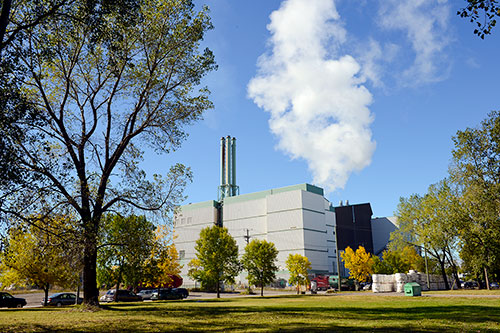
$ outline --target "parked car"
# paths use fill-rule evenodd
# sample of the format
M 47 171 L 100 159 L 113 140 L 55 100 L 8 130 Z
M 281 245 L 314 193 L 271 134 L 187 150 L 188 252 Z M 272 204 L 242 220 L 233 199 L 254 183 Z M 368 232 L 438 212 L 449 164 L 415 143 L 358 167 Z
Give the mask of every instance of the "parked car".
M 370 283 L 366 283 L 363 287 L 362 289 L 365 290 L 371 290 L 372 288 L 372 283 L 368 282 Z
M 479 287 L 479 284 L 475 281 L 468 281 L 464 282 L 463 288 L 466 289 L 474 289 Z
M 159 294 L 157 290 L 153 292 L 152 297 L 151 295 L 151 300 L 163 300 L 180 299 L 187 298 L 189 294 L 188 290 L 184 288 L 168 288 L 164 289 L 160 289 Z
M 132 302 L 143 301 L 143 298 L 140 296 L 131 291 L 125 290 L 118 290 L 118 293 L 115 298 L 115 295 L 116 289 L 112 289 L 108 291 L 100 298 L 101 303 L 102 302 L 111 302 L 115 301 L 124 302 Z
M 491 282 L 490 285 L 490 289 L 499 289 L 500 287 L 498 283 L 499 282 Z
M 26 300 L 23 298 L 18 298 L 14 297 L 8 293 L 6 292 L 0 292 L 0 309 L 1 307 L 14 308 L 21 308 L 27 304 Z
M 151 299 L 152 294 L 156 291 L 155 290 L 149 289 L 144 289 L 137 293 L 137 295 L 141 296 L 143 300 L 146 300 Z
M 57 293 L 48 297 L 47 304 L 48 305 L 59 306 L 57 307 L 64 305 L 71 305 L 76 304 L 77 299 L 76 294 L 72 293 Z M 83 302 L 83 298 L 79 298 L 78 300 L 78 304 L 80 304 Z M 41 304 L 45 306 L 45 298 L 41 300 Z

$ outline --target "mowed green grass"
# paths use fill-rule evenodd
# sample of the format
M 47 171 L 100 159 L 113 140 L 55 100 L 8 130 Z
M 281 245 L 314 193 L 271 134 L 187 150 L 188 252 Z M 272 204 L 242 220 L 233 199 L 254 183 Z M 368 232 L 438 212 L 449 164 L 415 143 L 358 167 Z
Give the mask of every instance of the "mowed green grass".
M 500 331 L 500 299 L 489 298 L 376 296 L 368 294 L 354 295 L 315 296 L 243 297 L 227 299 L 194 300 L 112 304 L 103 306 L 102 310 L 94 312 L 86 312 L 77 307 L 59 308 L 10 309 L 0 310 L 0 332 L 27 332 L 40 331 L 63 332 L 132 332 L 149 331 L 154 332 L 177 331 L 188 332 L 193 331 L 216 332 L 224 331 L 255 332 L 281 331 L 286 332 L 360 331 L 381 332 L 395 331 L 402 332 L 434 332 L 438 331 L 461 332 L 475 332 Z

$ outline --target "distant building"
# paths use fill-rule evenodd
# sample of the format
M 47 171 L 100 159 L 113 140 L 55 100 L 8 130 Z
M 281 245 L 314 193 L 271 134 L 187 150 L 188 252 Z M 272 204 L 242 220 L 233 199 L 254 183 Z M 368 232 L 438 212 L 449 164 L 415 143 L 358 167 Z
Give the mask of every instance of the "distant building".
M 373 253 L 373 244 L 371 222 L 372 210 L 369 203 L 362 204 L 348 205 L 348 204 L 335 207 L 335 211 L 337 227 L 337 231 L 339 235 L 338 241 L 339 243 L 339 249 L 344 249 L 349 246 L 355 251 L 359 246 L 363 246 L 367 252 Z
M 371 224 L 373 244 L 373 254 L 380 256 L 384 250 L 386 250 L 389 242 L 390 234 L 398 228 L 397 218 L 393 216 L 391 217 L 376 217 L 371 220 Z

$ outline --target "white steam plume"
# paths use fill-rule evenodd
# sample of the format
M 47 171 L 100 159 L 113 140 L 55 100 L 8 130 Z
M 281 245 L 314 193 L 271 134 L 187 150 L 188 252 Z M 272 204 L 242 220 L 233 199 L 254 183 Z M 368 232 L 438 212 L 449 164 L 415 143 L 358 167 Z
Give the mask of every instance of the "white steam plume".
M 424 83 L 441 81 L 447 78 L 450 65 L 447 55 L 444 51 L 450 43 L 452 39 L 448 30 L 450 7 L 446 0 L 383 0 L 381 4 L 378 23 L 384 28 L 390 30 L 399 30 L 405 32 L 415 54 L 413 65 L 402 73 L 402 81 L 406 86 L 417 85 Z
M 272 48 L 269 54 L 262 55 L 258 62 L 258 75 L 251 80 L 248 86 L 249 95 L 259 107 L 263 108 L 271 114 L 269 122 L 270 129 L 279 139 L 278 147 L 292 157 L 305 159 L 313 175 L 313 182 L 324 187 L 328 191 L 343 188 L 352 172 L 363 169 L 370 164 L 375 147 L 370 128 L 373 118 L 368 107 L 372 100 L 372 94 L 363 86 L 364 80 L 360 78 L 360 65 L 349 55 L 339 56 L 337 50 L 346 38 L 346 32 L 339 21 L 339 16 L 332 0 L 287 0 L 282 3 L 281 8 L 270 15 L 271 23 L 267 26 L 271 33 L 270 44 Z

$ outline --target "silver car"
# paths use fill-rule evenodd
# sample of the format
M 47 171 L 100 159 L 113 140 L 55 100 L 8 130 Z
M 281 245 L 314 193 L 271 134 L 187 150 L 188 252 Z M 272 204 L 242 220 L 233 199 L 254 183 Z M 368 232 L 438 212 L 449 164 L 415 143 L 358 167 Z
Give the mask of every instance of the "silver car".
M 141 296 L 143 300 L 147 300 L 151 299 L 152 294 L 156 291 L 154 290 L 148 289 L 144 289 L 137 293 L 137 295 Z

